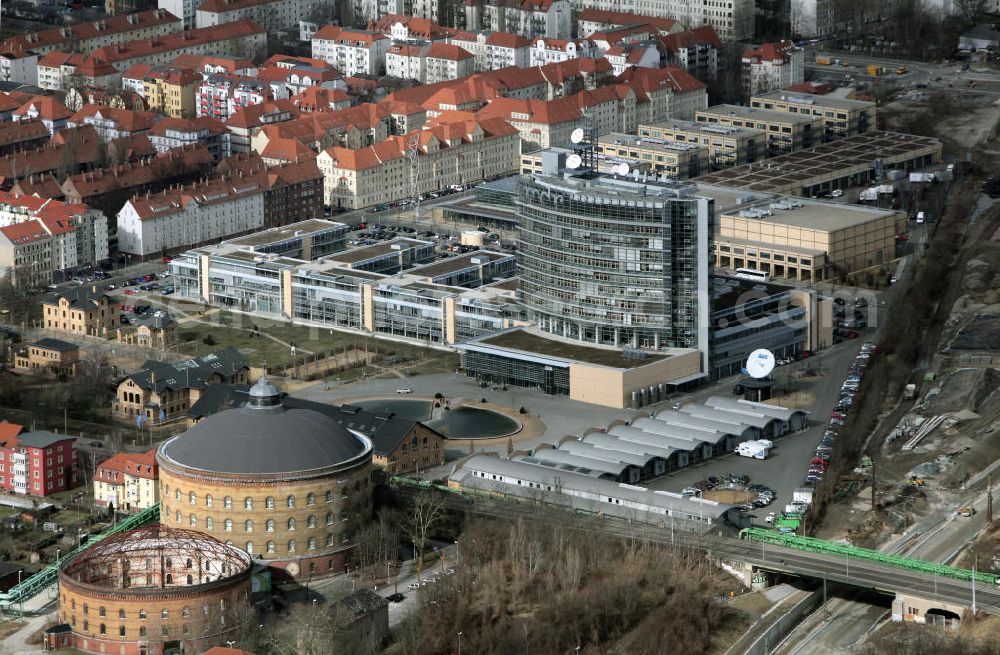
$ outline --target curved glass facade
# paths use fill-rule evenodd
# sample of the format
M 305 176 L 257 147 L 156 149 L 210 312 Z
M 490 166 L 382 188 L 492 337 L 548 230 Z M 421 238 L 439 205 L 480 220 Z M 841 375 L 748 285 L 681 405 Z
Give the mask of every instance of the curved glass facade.
M 692 187 L 636 182 L 611 178 L 522 176 L 518 186 L 518 262 L 519 292 L 530 319 L 541 330 L 564 337 L 608 346 L 656 349 L 671 347 L 697 348 L 707 355 L 710 311 L 707 292 L 711 270 L 714 200 L 691 195 Z

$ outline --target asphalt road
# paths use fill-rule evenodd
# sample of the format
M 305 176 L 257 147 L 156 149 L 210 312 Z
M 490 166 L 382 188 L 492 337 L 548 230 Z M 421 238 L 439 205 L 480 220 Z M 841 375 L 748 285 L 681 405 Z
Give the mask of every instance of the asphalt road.
M 934 63 L 875 56 L 858 53 L 840 53 L 827 50 L 819 46 L 807 46 L 805 68 L 820 78 L 842 80 L 849 78 L 853 81 L 895 83 L 905 86 L 926 83 L 928 91 L 949 89 L 954 92 L 997 96 L 1000 92 L 992 89 L 972 88 L 967 87 L 968 81 L 985 82 L 1000 82 L 1000 73 L 975 63 L 970 64 L 969 70 L 961 70 L 962 62 Z M 833 58 L 848 62 L 848 66 L 815 64 L 816 54 L 828 54 Z M 866 67 L 871 64 L 882 66 L 889 70 L 887 74 L 876 77 L 868 75 Z M 893 71 L 900 66 L 908 68 L 906 74 L 898 75 Z
M 867 634 L 872 625 L 884 619 L 889 611 L 887 597 L 870 593 L 866 594 L 856 588 L 842 592 L 842 596 L 832 598 L 823 606 L 808 617 L 794 632 L 789 634 L 776 651 L 780 655 L 825 655 L 836 652 L 847 652 Z
M 765 461 L 737 456 L 734 452 L 676 472 L 644 484 L 650 488 L 678 492 L 696 482 L 712 476 L 723 477 L 732 472 L 749 475 L 752 481 L 769 486 L 776 492 L 775 502 L 769 507 L 756 510 L 757 523 L 763 525 L 768 511 L 781 511 L 792 499 L 793 490 L 803 486 L 804 477 L 827 424 L 829 412 L 835 407 L 840 397 L 840 390 L 851 361 L 865 339 L 864 333 L 860 338 L 842 342 L 821 353 L 814 358 L 776 369 L 775 376 L 780 381 L 797 369 L 807 366 L 818 367 L 824 374 L 808 383 L 815 398 L 809 429 L 775 439 L 775 447 Z M 696 400 L 712 395 L 729 395 L 735 378 L 690 395 Z M 659 411 L 671 411 L 662 405 Z

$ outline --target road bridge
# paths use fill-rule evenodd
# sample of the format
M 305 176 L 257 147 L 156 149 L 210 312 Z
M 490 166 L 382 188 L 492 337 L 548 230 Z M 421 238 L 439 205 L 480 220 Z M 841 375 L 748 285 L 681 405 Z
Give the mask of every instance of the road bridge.
M 21 581 L 5 593 L 0 593 L 0 615 L 8 615 L 21 619 L 23 603 L 39 594 L 57 580 L 59 569 L 62 563 L 106 537 L 151 523 L 159 520 L 159 503 L 130 515 L 119 521 L 110 529 L 91 538 L 67 553 L 56 562 L 50 564 L 33 575 Z
M 935 601 L 944 609 L 951 607 L 974 607 L 979 611 L 1000 615 L 1000 591 L 995 584 L 947 577 L 931 570 L 915 570 L 853 557 L 849 551 L 843 554 L 805 551 L 778 545 L 741 539 L 735 534 L 716 528 L 710 533 L 696 533 L 680 529 L 680 523 L 647 523 L 642 516 L 633 521 L 608 519 L 591 515 L 574 514 L 559 508 L 565 515 L 567 524 L 578 529 L 591 531 L 597 529 L 614 536 L 703 552 L 712 559 L 772 572 L 861 588 L 891 595 Z M 395 490 L 407 496 L 423 490 L 440 494 L 449 510 L 510 520 L 534 521 L 547 506 L 534 502 L 515 502 L 510 498 L 461 494 L 442 486 L 412 486 L 395 484 Z M 553 508 L 548 508 L 544 518 L 551 521 Z

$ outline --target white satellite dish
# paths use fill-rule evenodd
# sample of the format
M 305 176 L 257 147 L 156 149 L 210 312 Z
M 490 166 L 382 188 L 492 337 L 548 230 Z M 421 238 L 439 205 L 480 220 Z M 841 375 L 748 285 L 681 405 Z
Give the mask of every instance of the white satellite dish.
M 749 356 L 745 367 L 748 374 L 755 379 L 765 378 L 771 373 L 775 366 L 775 360 L 774 356 L 769 350 L 763 349 L 759 349 L 752 352 Z
M 616 165 L 614 170 L 617 175 L 624 176 L 628 175 L 630 171 L 630 166 L 626 163 L 623 162 Z
M 581 128 L 577 128 L 572 131 L 570 138 L 571 142 L 575 144 L 579 144 L 584 140 L 585 134 L 584 130 Z
M 566 163 L 566 167 L 570 169 L 578 169 L 582 164 L 582 157 L 577 154 L 573 154 L 567 157 Z

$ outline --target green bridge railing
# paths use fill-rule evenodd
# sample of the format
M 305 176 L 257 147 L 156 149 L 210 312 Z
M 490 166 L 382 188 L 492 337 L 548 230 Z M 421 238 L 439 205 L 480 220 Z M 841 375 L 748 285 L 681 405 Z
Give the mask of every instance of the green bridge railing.
M 1000 575 L 973 571 L 941 564 L 884 553 L 880 551 L 831 542 L 820 539 L 779 532 L 762 528 L 744 528 L 740 533 L 741 539 L 800 550 L 819 553 L 838 555 L 881 564 L 893 567 L 954 579 L 979 582 L 985 584 L 996 586 L 1000 580 Z
M 95 543 L 112 535 L 133 529 L 159 520 L 159 503 L 130 515 L 119 521 L 111 528 L 102 533 L 91 537 L 88 542 L 69 551 L 55 563 L 49 565 L 13 587 L 7 593 L 0 593 L 0 610 L 9 611 L 14 611 L 20 619 L 21 604 L 37 595 L 56 580 L 61 562 L 72 557 Z

